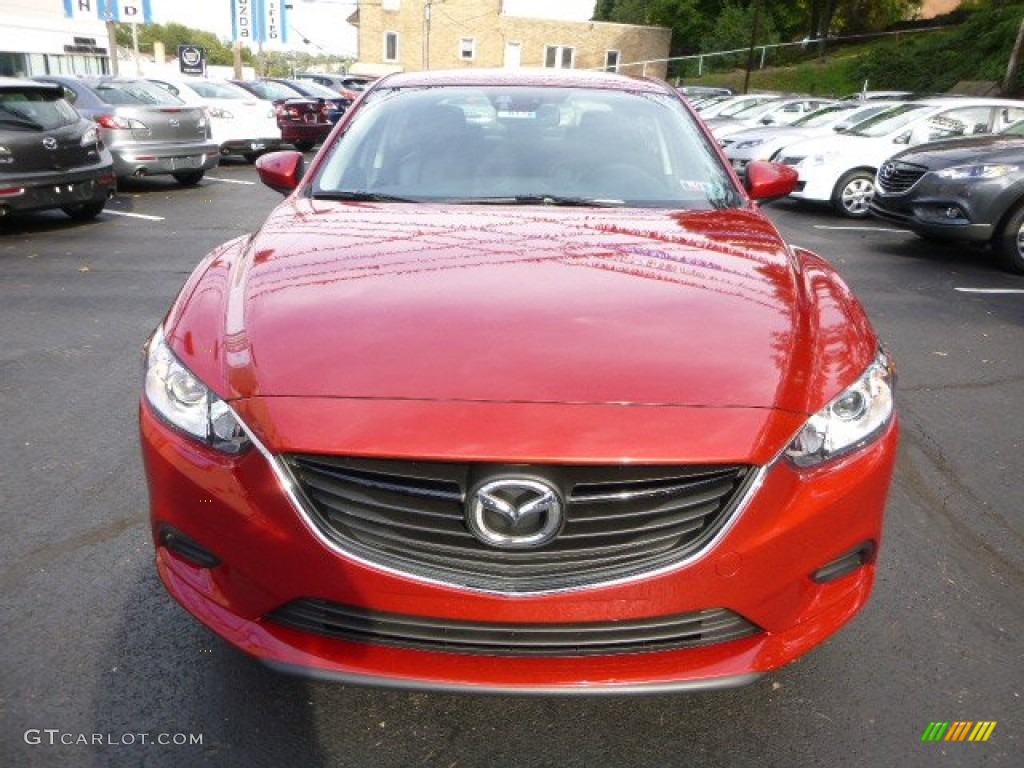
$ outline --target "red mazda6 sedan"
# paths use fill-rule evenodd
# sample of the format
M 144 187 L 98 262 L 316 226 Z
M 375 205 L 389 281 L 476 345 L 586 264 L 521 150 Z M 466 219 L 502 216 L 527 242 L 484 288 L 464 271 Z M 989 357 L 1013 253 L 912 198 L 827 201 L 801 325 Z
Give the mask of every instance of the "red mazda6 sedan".
M 278 669 L 349 682 L 432 689 L 527 693 L 630 692 L 701 689 L 742 684 L 791 661 L 831 635 L 863 606 L 872 586 L 897 440 L 892 368 L 861 305 L 833 268 L 815 254 L 787 244 L 753 201 L 786 195 L 795 181 L 789 168 L 752 162 L 744 189 L 681 97 L 664 83 L 600 73 L 475 70 L 400 74 L 377 80 L 309 166 L 295 151 L 266 155 L 257 163 L 263 182 L 288 195 L 255 234 L 226 242 L 200 264 L 148 344 L 140 424 L 159 574 L 170 593 L 193 615 L 235 646 Z

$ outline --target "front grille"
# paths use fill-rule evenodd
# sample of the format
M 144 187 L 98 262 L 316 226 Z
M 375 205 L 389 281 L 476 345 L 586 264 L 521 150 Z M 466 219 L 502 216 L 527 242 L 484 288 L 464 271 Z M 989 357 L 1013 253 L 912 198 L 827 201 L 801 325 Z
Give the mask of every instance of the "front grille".
M 374 564 L 434 580 L 496 592 L 528 592 L 577 587 L 636 575 L 680 561 L 702 549 L 724 525 L 755 473 L 747 466 L 523 466 L 354 459 L 319 455 L 293 455 L 285 457 L 307 511 L 320 530 L 343 549 Z M 539 479 L 558 490 L 565 503 L 565 525 L 553 540 L 533 550 L 496 549 L 479 541 L 466 524 L 465 506 L 467 491 L 488 480 L 510 477 Z
M 718 608 L 668 616 L 601 622 L 552 624 L 532 623 L 496 623 L 434 618 L 372 611 L 306 597 L 289 603 L 267 616 L 268 620 L 301 631 L 361 643 L 388 645 L 438 652 L 511 656 L 577 656 L 639 653 L 704 646 L 747 637 L 761 632 L 757 626 L 729 610 Z
M 900 194 L 910 189 L 922 177 L 927 173 L 927 168 L 899 162 L 886 162 L 880 168 L 877 177 L 877 183 L 879 188 L 883 193 Z

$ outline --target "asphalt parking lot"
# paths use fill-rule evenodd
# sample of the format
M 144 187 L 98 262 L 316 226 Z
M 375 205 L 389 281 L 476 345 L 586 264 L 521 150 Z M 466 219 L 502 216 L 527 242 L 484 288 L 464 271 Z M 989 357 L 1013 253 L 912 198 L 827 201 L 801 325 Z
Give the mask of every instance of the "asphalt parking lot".
M 791 242 L 817 251 L 838 267 L 862 300 L 898 363 L 903 439 L 873 599 L 851 624 L 805 658 L 745 689 L 688 695 L 549 699 L 393 692 L 303 681 L 274 674 L 220 642 L 166 596 L 153 568 L 146 495 L 136 436 L 141 346 L 196 263 L 211 247 L 256 228 L 280 196 L 258 184 L 252 166 L 233 164 L 217 168 L 195 189 L 156 177 L 124 188 L 96 223 L 76 224 L 57 212 L 0 222 L 0 519 L 4 528 L 0 546 L 0 765 L 11 766 L 648 766 L 1017 766 L 1024 751 L 1024 484 L 1021 480 L 1024 433 L 1024 279 L 1000 272 L 982 250 L 929 243 L 878 222 L 853 222 L 781 201 L 767 209 Z M 925 743 L 920 738 L 931 721 L 996 721 L 985 743 Z

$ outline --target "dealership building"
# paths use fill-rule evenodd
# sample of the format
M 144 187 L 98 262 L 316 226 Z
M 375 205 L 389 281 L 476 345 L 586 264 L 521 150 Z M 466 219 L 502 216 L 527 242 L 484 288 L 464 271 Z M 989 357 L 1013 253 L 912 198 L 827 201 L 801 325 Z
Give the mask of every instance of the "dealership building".
M 0 76 L 24 77 L 48 74 L 104 74 L 110 71 L 109 41 L 105 19 L 108 13 L 112 20 L 126 20 L 125 11 L 133 12 L 140 3 L 108 2 L 104 0 L 0 0 L 0 71 Z

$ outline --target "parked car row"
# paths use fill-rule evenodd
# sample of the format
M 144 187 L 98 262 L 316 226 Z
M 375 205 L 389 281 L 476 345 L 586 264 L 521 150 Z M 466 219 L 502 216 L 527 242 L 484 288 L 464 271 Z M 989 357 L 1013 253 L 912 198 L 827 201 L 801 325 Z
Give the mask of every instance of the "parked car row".
M 785 116 L 805 108 L 814 100 L 767 94 L 709 98 L 692 102 L 721 145 L 734 170 L 742 176 L 751 160 L 772 160 L 793 168 L 799 176 L 791 199 L 831 206 L 837 214 L 852 218 L 878 217 L 905 227 L 928 239 L 989 243 L 1007 269 L 1024 274 L 1024 101 L 954 96 L 922 97 L 900 92 L 886 92 L 832 102 L 791 122 Z
M 238 155 L 251 162 L 286 143 L 306 152 L 325 139 L 352 100 L 310 80 L 272 80 L 238 81 L 191 78 L 84 77 L 50 75 L 27 79 L 0 78 L 0 216 L 23 211 L 59 208 L 76 219 L 95 218 L 115 191 L 117 179 L 167 174 L 183 185 L 194 185 L 225 156 Z

